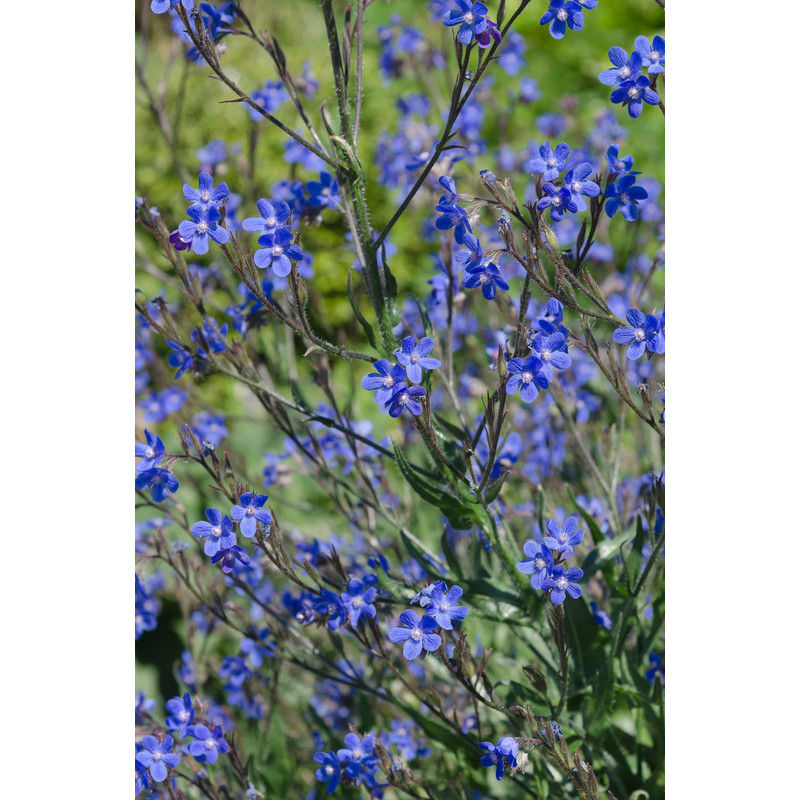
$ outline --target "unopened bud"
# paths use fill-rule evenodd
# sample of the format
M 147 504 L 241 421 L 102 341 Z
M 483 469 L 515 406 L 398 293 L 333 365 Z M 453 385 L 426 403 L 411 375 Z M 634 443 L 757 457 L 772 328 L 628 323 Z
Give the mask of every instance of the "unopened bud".
M 497 369 L 499 377 L 503 380 L 507 374 L 507 365 L 505 360 L 505 356 L 504 349 L 502 345 L 498 345 L 497 364 Z

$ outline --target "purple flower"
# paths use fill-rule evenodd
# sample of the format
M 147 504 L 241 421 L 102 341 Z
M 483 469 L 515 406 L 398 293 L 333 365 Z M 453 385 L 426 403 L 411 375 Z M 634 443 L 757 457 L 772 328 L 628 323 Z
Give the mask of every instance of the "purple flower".
M 160 782 L 167 778 L 167 767 L 176 767 L 180 761 L 181 756 L 177 753 L 170 753 L 174 743 L 171 736 L 165 736 L 161 743 L 154 735 L 147 735 L 139 743 L 142 749 L 136 756 L 136 762 L 143 770 L 147 769 L 153 781 Z
M 464 249 L 457 251 L 454 257 L 456 262 L 463 265 L 468 271 L 479 267 L 484 259 L 484 255 L 479 241 L 472 233 L 466 233 L 463 238 Z
M 468 615 L 468 607 L 456 605 L 463 595 L 462 588 L 453 585 L 446 594 L 444 586 L 436 586 L 430 594 L 430 601 L 426 609 L 426 614 L 430 616 L 445 630 L 452 630 L 452 620 L 462 620 Z
M 183 7 L 189 12 L 194 6 L 194 0 L 152 0 L 151 5 L 151 11 L 157 14 L 161 14 L 182 3 Z
M 416 344 L 413 336 L 408 336 L 401 341 L 401 349 L 397 349 L 394 353 L 399 363 L 404 367 L 408 379 L 414 383 L 420 383 L 422 379 L 422 370 L 431 370 L 441 367 L 441 362 L 437 359 L 427 357 L 434 347 L 434 340 L 430 337 L 424 337 Z
M 556 565 L 553 569 L 550 577 L 543 582 L 541 588 L 545 591 L 552 590 L 550 594 L 551 602 L 555 605 L 560 605 L 564 601 L 566 594 L 575 599 L 582 595 L 582 588 L 575 582 L 583 577 L 583 572 L 580 568 L 574 567 L 565 571 L 564 565 Z
M 573 553 L 573 548 L 582 542 L 586 531 L 578 529 L 577 516 L 573 515 L 565 520 L 561 527 L 556 519 L 551 519 L 548 524 L 547 528 L 549 535 L 543 538 L 543 543 L 552 550 L 563 553 L 566 558 Z
M 312 207 L 319 207 L 336 208 L 340 203 L 338 182 L 327 172 L 321 172 L 319 181 L 309 181 L 306 185 L 306 189 L 309 195 L 308 205 Z
M 235 562 L 238 561 L 246 566 L 250 564 L 250 558 L 246 551 L 241 547 L 236 544 L 226 549 L 220 549 L 215 555 L 211 557 L 210 562 L 215 564 L 221 561 L 221 569 L 226 574 L 230 574 L 233 570 L 235 566 Z
M 206 509 L 205 514 L 209 522 L 201 521 L 194 524 L 191 529 L 191 534 L 197 538 L 205 538 L 204 551 L 207 556 L 213 557 L 221 550 L 227 550 L 235 545 L 236 539 L 233 529 L 233 523 L 228 515 L 224 516 L 216 509 Z
M 372 364 L 377 371 L 364 376 L 361 381 L 362 388 L 369 391 L 376 391 L 375 400 L 376 404 L 386 404 L 398 390 L 405 387 L 406 371 L 397 363 L 393 367 L 387 359 L 380 359 Z
M 408 609 L 401 614 L 399 620 L 401 625 L 390 629 L 388 636 L 393 643 L 404 643 L 403 654 L 407 660 L 413 660 L 419 656 L 423 648 L 428 652 L 435 651 L 440 647 L 441 637 L 433 632 L 438 627 L 436 621 L 430 616 L 426 614 L 420 620 L 415 611 Z
M 549 32 L 553 38 L 560 39 L 564 37 L 567 27 L 571 30 L 576 31 L 582 30 L 584 22 L 582 14 L 582 6 L 574 0 L 550 0 L 550 5 L 548 9 L 540 19 L 540 25 L 545 25 L 549 23 Z
M 483 2 L 469 2 L 469 0 L 454 0 L 459 9 L 452 9 L 445 13 L 441 21 L 448 27 L 460 26 L 457 36 L 459 41 L 465 45 L 469 45 L 475 37 L 486 29 L 488 23 L 485 17 L 489 9 Z
M 272 521 L 272 514 L 263 507 L 269 496 L 250 492 L 240 495 L 239 504 L 232 506 L 231 517 L 240 523 L 240 530 L 243 536 L 250 538 L 255 535 L 257 528 L 257 522 L 261 522 L 265 527 L 269 527 Z
M 405 408 L 414 416 L 419 416 L 422 412 L 422 406 L 416 398 L 421 398 L 425 396 L 426 390 L 420 386 L 416 386 L 398 388 L 392 397 L 385 405 L 391 417 L 398 417 Z
M 523 551 L 528 558 L 517 563 L 517 569 L 524 574 L 531 575 L 530 584 L 535 589 L 541 589 L 544 581 L 550 574 L 550 572 L 553 567 L 553 557 L 551 552 L 546 545 L 537 545 L 534 541 L 530 540 L 525 543 Z
M 619 156 L 619 146 L 613 143 L 608 149 L 606 155 L 606 159 L 609 165 L 610 174 L 622 174 L 631 172 L 634 160 L 631 154 L 621 158 Z
M 222 246 L 228 241 L 229 236 L 226 229 L 217 224 L 222 217 L 215 206 L 202 207 L 198 205 L 188 207 L 187 214 L 192 219 L 181 221 L 178 230 L 180 238 L 184 240 L 190 240 L 194 251 L 198 254 L 204 254 L 208 252 L 209 246 L 208 241 L 209 237 Z
M 483 31 L 475 36 L 475 39 L 480 49 L 484 49 L 490 46 L 493 42 L 498 43 L 502 40 L 502 35 L 497 27 L 496 23 L 487 18 L 486 20 L 487 26 Z
M 544 389 L 548 388 L 550 382 L 542 373 L 543 364 L 537 357 L 531 356 L 524 360 L 520 358 L 512 358 L 507 365 L 509 376 L 506 386 L 507 394 L 514 394 L 521 388 L 520 394 L 523 401 L 528 403 L 533 402 L 538 395 L 538 387 Z
M 539 149 L 540 157 L 531 160 L 528 164 L 528 171 L 534 174 L 542 174 L 543 180 L 548 181 L 555 180 L 563 170 L 567 169 L 572 164 L 568 160 L 571 149 L 566 143 L 562 142 L 557 145 L 554 152 L 551 148 L 550 142 L 546 141 Z
M 294 243 L 291 231 L 284 227 L 279 227 L 272 232 L 263 234 L 258 239 L 258 244 L 262 247 L 254 254 L 254 261 L 257 267 L 264 269 L 271 267 L 275 275 L 282 277 L 289 275 L 291 268 L 291 261 L 300 261 L 303 257 L 302 251 L 298 245 Z

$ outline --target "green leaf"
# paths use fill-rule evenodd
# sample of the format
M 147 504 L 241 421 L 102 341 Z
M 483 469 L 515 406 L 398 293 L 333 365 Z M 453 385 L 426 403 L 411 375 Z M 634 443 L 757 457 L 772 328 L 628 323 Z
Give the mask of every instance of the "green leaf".
M 383 352 L 383 348 L 379 344 L 375 331 L 358 307 L 352 286 L 352 281 L 351 276 L 354 269 L 352 266 L 347 275 L 347 291 L 350 304 L 354 312 L 366 335 L 371 346 L 380 352 Z
M 594 549 L 590 551 L 582 566 L 585 575 L 589 576 L 593 575 L 596 571 L 601 570 L 615 559 L 621 552 L 622 548 L 631 538 L 629 533 L 623 533 L 611 539 L 601 539 L 596 545 Z
M 489 504 L 497 498 L 504 484 L 509 473 L 506 472 L 502 474 L 500 478 L 489 485 L 485 491 L 484 498 L 487 504 Z
M 432 336 L 432 325 L 427 311 L 416 296 L 410 292 L 403 292 L 403 296 L 411 299 L 416 305 L 420 315 L 423 325 L 425 336 Z

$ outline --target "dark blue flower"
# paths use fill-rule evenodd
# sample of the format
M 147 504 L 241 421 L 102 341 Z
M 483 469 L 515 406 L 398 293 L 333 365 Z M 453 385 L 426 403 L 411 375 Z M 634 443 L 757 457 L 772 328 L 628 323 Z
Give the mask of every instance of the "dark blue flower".
M 592 601 L 590 604 L 593 620 L 599 625 L 607 630 L 611 630 L 612 626 L 612 620 L 608 613 L 601 609 L 599 609 L 596 602 Z
M 487 18 L 486 21 L 487 25 L 482 32 L 478 33 L 475 37 L 476 42 L 479 48 L 484 49 L 490 46 L 493 42 L 498 43 L 502 40 L 502 36 L 495 22 Z
M 563 603 L 567 593 L 572 598 L 576 599 L 582 595 L 582 588 L 578 585 L 576 581 L 583 577 L 583 572 L 580 568 L 574 567 L 565 571 L 564 565 L 557 565 L 553 567 L 551 575 L 542 584 L 541 588 L 545 591 L 551 590 L 550 595 L 551 602 L 556 605 Z
M 626 220 L 635 221 L 638 217 L 638 201 L 648 198 L 648 193 L 643 187 L 636 185 L 636 174 L 628 173 L 619 178 L 617 182 L 610 185 L 607 190 L 604 208 L 609 217 L 613 217 L 618 209 Z
M 208 206 L 204 208 L 199 206 L 190 206 L 187 211 L 190 220 L 185 220 L 181 222 L 178 229 L 180 237 L 185 240 L 191 240 L 193 250 L 198 254 L 208 253 L 209 245 L 208 241 L 209 237 L 222 246 L 228 241 L 229 235 L 226 229 L 217 224 L 222 217 L 215 206 Z
M 264 269 L 271 268 L 275 275 L 282 277 L 289 275 L 291 268 L 291 261 L 300 261 L 303 257 L 303 253 L 299 246 L 293 242 L 293 237 L 291 231 L 284 227 L 278 227 L 273 232 L 260 235 L 257 243 L 262 247 L 254 254 L 254 261 L 257 267 Z
M 496 766 L 496 778 L 499 782 L 503 777 L 506 760 L 511 769 L 517 768 L 517 759 L 519 748 L 518 742 L 513 737 L 502 737 L 496 746 L 491 742 L 483 742 L 478 746 L 482 749 L 487 751 L 481 758 L 481 765 L 487 767 Z
M 465 288 L 476 288 L 480 286 L 484 297 L 487 299 L 493 299 L 496 295 L 498 288 L 504 291 L 509 291 L 509 284 L 504 280 L 500 273 L 499 268 L 492 261 L 467 270 L 463 279 L 462 284 Z
M 268 529 L 272 521 L 272 514 L 263 507 L 269 496 L 247 492 L 240 495 L 239 504 L 232 506 L 231 518 L 240 523 L 239 529 L 242 535 L 249 538 L 255 535 L 257 528 L 257 522 L 261 522 L 264 527 Z
M 541 333 L 537 334 L 532 340 L 531 345 L 535 355 L 543 364 L 541 371 L 548 381 L 553 381 L 553 368 L 560 369 L 565 369 L 571 365 L 572 361 L 567 351 L 567 345 L 563 333 L 558 332 L 548 335 Z
M 648 37 L 640 36 L 635 39 L 635 44 L 636 52 L 640 54 L 649 74 L 659 74 L 665 72 L 665 42 L 663 37 L 657 35 L 653 38 L 651 47 Z
M 332 750 L 328 752 L 318 752 L 313 755 L 314 761 L 321 765 L 315 772 L 315 778 L 319 781 L 328 782 L 327 790 L 328 794 L 332 794 L 338 786 L 341 778 L 341 771 L 338 759 Z
M 165 736 L 161 742 L 153 735 L 147 735 L 139 743 L 142 748 L 136 756 L 136 762 L 142 769 L 146 769 L 153 781 L 158 782 L 164 781 L 167 776 L 167 767 L 176 767 L 180 761 L 180 754 L 171 752 L 174 742 L 171 736 Z
M 430 602 L 426 608 L 426 614 L 430 616 L 445 630 L 452 630 L 452 620 L 462 620 L 467 616 L 469 608 L 457 605 L 463 594 L 463 590 L 457 586 L 453 586 L 445 594 L 445 589 L 441 586 L 436 586 L 430 595 Z
M 396 350 L 394 354 L 400 364 L 405 368 L 405 372 L 409 380 L 414 383 L 420 383 L 422 379 L 422 370 L 432 370 L 440 367 L 441 363 L 438 359 L 427 357 L 434 347 L 434 340 L 430 337 L 424 337 L 416 344 L 414 336 L 408 336 L 401 341 L 401 348 Z
M 221 561 L 221 568 L 224 573 L 230 574 L 233 570 L 237 561 L 246 566 L 250 564 L 250 558 L 246 551 L 241 547 L 236 544 L 226 549 L 220 549 L 216 554 L 211 557 L 210 561 L 213 565 Z
M 357 626 L 362 613 L 375 619 L 377 613 L 373 602 L 377 594 L 377 591 L 374 586 L 366 587 L 362 580 L 356 579 L 352 579 L 348 585 L 347 591 L 343 592 L 340 599 L 349 613 L 350 623 L 353 627 Z
M 376 763 L 374 752 L 375 737 L 370 733 L 362 738 L 351 732 L 344 739 L 345 748 L 338 749 L 336 755 L 341 764 L 346 764 L 345 773 L 349 778 L 356 778 L 364 770 L 365 772 L 374 770 Z
M 170 493 L 175 493 L 179 487 L 179 483 L 176 477 L 169 471 L 158 467 L 154 467 L 138 474 L 135 481 L 135 488 L 141 491 L 149 488 L 151 491 L 151 497 L 154 502 L 163 502 Z
M 639 76 L 642 66 L 642 56 L 635 50 L 629 58 L 627 52 L 620 47 L 614 46 L 608 51 L 608 55 L 613 67 L 600 73 L 598 77 L 602 84 L 610 86 L 616 86 L 625 81 L 631 80 Z
M 433 632 L 438 628 L 436 621 L 430 616 L 426 614 L 420 620 L 415 611 L 408 609 L 401 614 L 399 620 L 401 625 L 390 629 L 388 636 L 393 643 L 404 643 L 403 654 L 407 660 L 413 660 L 419 656 L 423 648 L 429 652 L 438 650 L 441 643 L 441 637 Z
M 339 189 L 338 183 L 330 173 L 326 172 L 321 172 L 319 181 L 309 181 L 306 185 L 306 190 L 309 196 L 308 205 L 312 207 L 320 207 L 335 208 L 340 204 Z
M 236 539 L 233 529 L 233 522 L 227 515 L 223 517 L 217 509 L 206 509 L 205 514 L 209 522 L 202 521 L 195 523 L 190 530 L 193 536 L 206 539 L 204 546 L 204 551 L 207 556 L 213 557 L 221 550 L 227 550 L 235 545 Z
M 448 230 L 454 227 L 454 238 L 457 243 L 463 244 L 465 235 L 472 232 L 468 220 L 467 213 L 462 207 L 455 203 L 451 204 L 444 204 L 440 202 L 434 209 L 442 214 L 436 219 L 434 224 L 437 230 Z
M 463 238 L 464 249 L 457 251 L 454 256 L 456 262 L 463 265 L 467 271 L 480 266 L 483 261 L 484 255 L 480 243 L 476 237 L 470 233 L 466 233 Z
M 546 141 L 539 149 L 539 158 L 532 159 L 528 164 L 528 171 L 534 174 L 542 174 L 543 180 L 550 181 L 557 179 L 560 173 L 569 167 L 572 163 L 568 161 L 571 149 L 564 141 L 556 146 L 555 151 L 551 150 L 550 142 Z
M 570 191 L 572 198 L 576 203 L 579 211 L 585 211 L 588 207 L 583 197 L 596 197 L 600 192 L 600 186 L 595 182 L 587 179 L 593 170 L 591 163 L 584 162 L 567 172 L 564 178 L 564 186 Z
M 483 32 L 488 25 L 485 16 L 488 12 L 487 6 L 481 2 L 469 2 L 469 0 L 454 0 L 458 8 L 449 10 L 443 17 L 442 21 L 446 27 L 460 26 L 457 36 L 459 41 L 465 45 L 470 44 L 475 36 Z
M 524 574 L 531 575 L 531 586 L 535 589 L 541 589 L 544 581 L 550 574 L 553 564 L 553 557 L 551 552 L 546 545 L 537 545 L 534 541 L 530 540 L 525 543 L 523 551 L 528 558 L 517 563 L 517 569 Z
M 654 353 L 659 343 L 658 334 L 659 326 L 658 321 L 654 315 L 645 315 L 637 309 L 629 309 L 625 317 L 630 325 L 618 328 L 613 335 L 614 341 L 620 344 L 630 344 L 625 355 L 632 360 L 638 360 L 646 350 Z
M 391 417 L 398 417 L 404 409 L 416 417 L 422 414 L 422 406 L 416 398 L 421 398 L 425 396 L 426 390 L 420 386 L 411 386 L 396 389 L 395 393 L 389 401 L 384 404 L 388 410 Z
M 543 364 L 538 358 L 531 356 L 524 360 L 518 357 L 510 360 L 507 364 L 509 377 L 506 386 L 506 393 L 514 394 L 521 389 L 520 394 L 523 401 L 528 403 L 533 402 L 538 395 L 539 388 L 544 389 L 548 388 L 550 382 L 542 373 Z
M 571 30 L 576 31 L 582 30 L 584 22 L 582 12 L 582 6 L 574 0 L 550 0 L 550 5 L 548 9 L 540 19 L 540 25 L 545 25 L 549 23 L 549 32 L 553 38 L 560 39 L 564 37 L 567 27 Z
M 546 194 L 535 204 L 538 210 L 550 209 L 551 221 L 558 222 L 563 218 L 565 211 L 576 213 L 578 210 L 578 206 L 569 189 L 565 186 L 559 188 L 549 182 L 542 184 L 542 191 Z
M 622 174 L 631 172 L 634 161 L 633 156 L 629 155 L 619 158 L 619 146 L 615 144 L 608 147 L 606 155 L 606 159 L 609 165 L 610 174 Z
M 650 88 L 650 83 L 646 76 L 640 75 L 635 78 L 621 83 L 611 92 L 610 99 L 613 104 L 621 103 L 627 106 L 629 115 L 634 118 L 641 114 L 643 107 L 643 102 L 653 105 L 658 105 L 660 101 L 658 94 Z
M 347 609 L 343 602 L 341 597 L 336 593 L 324 587 L 321 592 L 319 600 L 315 602 L 315 610 L 318 615 L 328 617 L 327 623 L 329 630 L 334 631 L 347 620 Z
M 140 473 L 156 466 L 162 461 L 165 450 L 163 443 L 158 436 L 145 429 L 146 444 L 137 442 L 135 444 L 135 457 L 142 459 L 136 466 L 136 472 Z

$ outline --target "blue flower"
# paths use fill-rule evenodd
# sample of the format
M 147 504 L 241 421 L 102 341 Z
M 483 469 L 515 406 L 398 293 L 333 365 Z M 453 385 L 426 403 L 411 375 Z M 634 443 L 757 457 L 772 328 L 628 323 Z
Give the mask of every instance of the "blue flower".
M 300 261 L 303 257 L 303 253 L 299 246 L 293 242 L 293 237 L 291 231 L 284 227 L 279 227 L 272 232 L 263 234 L 258 239 L 258 244 L 262 247 L 254 254 L 254 261 L 256 266 L 263 269 L 271 267 L 275 275 L 282 277 L 289 275 L 291 268 L 291 261 Z
M 496 295 L 498 288 L 504 291 L 509 291 L 509 284 L 504 280 L 500 273 L 499 268 L 492 261 L 467 270 L 462 282 L 462 285 L 466 288 L 474 288 L 481 287 L 483 295 L 486 299 L 493 299 Z
M 568 160 L 571 149 L 565 142 L 561 142 L 556 147 L 554 152 L 551 148 L 550 142 L 546 141 L 539 149 L 540 157 L 532 159 L 528 164 L 528 171 L 534 174 L 542 174 L 543 180 L 548 181 L 555 180 L 563 170 L 568 169 L 571 164 Z
M 653 105 L 658 105 L 660 101 L 658 94 L 650 88 L 650 83 L 643 74 L 635 78 L 621 83 L 611 92 L 610 99 L 613 104 L 621 103 L 627 105 L 629 114 L 633 119 L 641 114 L 643 107 L 643 102 Z
M 156 466 L 162 461 L 165 450 L 163 443 L 158 436 L 145 429 L 146 444 L 135 442 L 135 457 L 142 459 L 136 466 L 136 472 L 140 473 Z
M 342 592 L 341 599 L 349 614 L 350 618 L 350 624 L 355 628 L 358 624 L 362 613 L 373 618 L 376 618 L 376 609 L 373 604 L 377 591 L 374 586 L 366 587 L 362 580 L 356 579 L 352 579 L 348 585 L 347 591 Z
M 193 205 L 188 208 L 187 213 L 191 219 L 182 221 L 178 229 L 180 237 L 185 240 L 190 240 L 194 251 L 198 254 L 208 253 L 209 245 L 208 241 L 209 237 L 222 246 L 228 241 L 229 235 L 226 229 L 217 224 L 222 217 L 215 206 L 204 207 Z
M 389 412 L 390 416 L 397 418 L 405 409 L 415 416 L 422 414 L 422 406 L 416 398 L 421 398 L 425 396 L 426 390 L 420 386 L 414 386 L 406 387 L 404 386 L 397 389 L 392 397 L 385 405 Z
M 289 95 L 281 81 L 266 81 L 262 88 L 254 90 L 251 94 L 252 99 L 262 108 L 270 114 L 279 108 L 281 104 L 289 99 Z M 248 106 L 248 112 L 251 120 L 255 122 L 264 119 L 263 115 L 250 106 Z
M 487 18 L 486 20 L 487 26 L 482 32 L 478 33 L 475 37 L 476 42 L 479 48 L 484 49 L 491 46 L 492 42 L 499 43 L 502 39 L 502 35 L 497 27 L 496 23 Z
M 262 234 L 274 232 L 279 225 L 284 225 L 291 215 L 291 210 L 288 204 L 284 201 L 279 201 L 275 206 L 269 201 L 263 198 L 258 200 L 256 204 L 261 216 L 247 218 L 242 221 L 242 226 L 245 230 Z
M 563 217 L 566 210 L 575 214 L 578 210 L 578 204 L 574 199 L 569 189 L 565 185 L 559 188 L 549 182 L 542 184 L 542 191 L 546 194 L 536 204 L 537 210 L 543 210 L 549 207 L 550 211 L 551 220 L 558 223 Z
M 592 172 L 592 165 L 588 162 L 583 162 L 566 174 L 564 178 L 564 186 L 570 191 L 572 198 L 576 203 L 579 211 L 586 211 L 587 205 L 583 197 L 596 197 L 600 192 L 600 186 L 595 182 L 590 180 L 586 180 Z
M 560 552 L 566 557 L 572 554 L 574 547 L 581 543 L 585 534 L 585 530 L 578 530 L 577 515 L 571 515 L 564 522 L 561 527 L 556 519 L 551 519 L 548 524 L 547 528 L 549 535 L 544 537 L 543 542 L 552 550 Z
M 649 74 L 659 74 L 665 72 L 665 42 L 663 37 L 657 35 L 652 39 L 652 48 L 649 41 L 646 36 L 640 36 L 635 39 L 635 44 L 636 52 L 640 54 Z
M 456 605 L 463 595 L 463 590 L 457 586 L 452 586 L 446 594 L 444 586 L 436 586 L 430 595 L 430 601 L 426 609 L 426 614 L 430 616 L 445 630 L 453 630 L 452 620 L 462 620 L 468 615 L 468 607 Z
M 642 65 L 642 58 L 640 52 L 634 51 L 629 58 L 626 51 L 619 47 L 614 45 L 608 52 L 609 58 L 614 67 L 599 74 L 599 79 L 602 84 L 610 86 L 616 86 L 621 83 L 638 77 L 641 71 Z
M 272 516 L 268 509 L 262 509 L 269 496 L 250 492 L 240 495 L 239 504 L 233 506 L 231 512 L 232 519 L 239 522 L 242 535 L 249 538 L 255 535 L 257 528 L 257 522 L 261 522 L 266 529 L 270 527 L 272 520 Z
M 650 669 L 645 673 L 645 677 L 649 682 L 654 683 L 657 676 L 658 677 L 663 686 L 665 679 L 664 661 L 655 651 L 651 651 L 649 657 Z
M 452 9 L 445 13 L 442 20 L 445 26 L 449 27 L 460 26 L 457 36 L 459 41 L 465 45 L 469 45 L 475 36 L 483 32 L 488 25 L 485 16 L 488 12 L 487 6 L 481 2 L 469 2 L 469 0 L 455 0 L 458 9 Z
M 209 522 L 201 521 L 194 524 L 191 529 L 191 534 L 197 538 L 205 538 L 204 551 L 207 556 L 213 557 L 221 550 L 227 550 L 235 545 L 236 539 L 233 529 L 233 523 L 228 515 L 224 516 L 216 509 L 206 509 L 205 514 Z
M 540 19 L 540 25 L 545 25 L 549 23 L 549 32 L 553 38 L 560 39 L 564 37 L 567 27 L 571 30 L 576 31 L 582 30 L 584 22 L 582 12 L 582 6 L 574 0 L 550 0 L 550 5 L 548 9 Z
M 434 209 L 442 215 L 436 219 L 434 225 L 437 230 L 448 230 L 454 227 L 454 237 L 456 242 L 460 244 L 464 243 L 465 234 L 472 232 L 466 211 L 457 204 L 445 204 L 441 202 Z
M 142 749 L 136 756 L 136 762 L 143 770 L 147 769 L 153 781 L 158 782 L 164 781 L 167 776 L 167 767 L 176 767 L 180 761 L 181 756 L 177 753 L 170 753 L 174 743 L 172 737 L 167 735 L 161 742 L 153 735 L 147 735 L 139 743 Z
M 319 781 L 328 782 L 327 790 L 328 794 L 332 794 L 338 786 L 341 778 L 341 771 L 338 759 L 332 750 L 327 753 L 323 752 L 318 752 L 313 755 L 314 761 L 321 765 L 315 772 L 315 778 Z
M 550 595 L 551 602 L 555 605 L 559 605 L 564 602 L 566 594 L 575 599 L 582 595 L 582 588 L 575 582 L 583 577 L 583 572 L 580 568 L 574 567 L 565 571 L 564 565 L 557 565 L 553 567 L 551 575 L 543 583 L 541 588 L 545 591 L 551 590 Z
M 227 184 L 222 182 L 214 189 L 212 175 L 206 171 L 199 172 L 198 190 L 188 184 L 184 184 L 183 189 L 183 193 L 185 197 L 192 205 L 190 208 L 194 207 L 198 210 L 203 210 L 211 207 L 218 208 L 222 201 L 229 196 L 229 190 Z
M 224 739 L 220 725 L 214 727 L 213 731 L 203 725 L 192 725 L 188 734 L 197 740 L 188 744 L 188 751 L 198 762 L 212 764 L 216 762 L 219 755 L 227 753 L 230 748 L 228 744 Z
M 415 611 L 408 609 L 401 614 L 399 620 L 401 625 L 390 629 L 388 636 L 393 643 L 404 643 L 403 654 L 407 660 L 412 660 L 418 657 L 424 648 L 428 652 L 437 651 L 441 643 L 441 637 L 433 632 L 438 628 L 436 621 L 430 616 L 426 614 L 420 620 Z
M 226 549 L 221 549 L 214 555 L 210 558 L 210 563 L 215 564 L 221 561 L 221 569 L 225 574 L 229 574 L 233 571 L 236 561 L 240 562 L 246 566 L 250 564 L 250 558 L 246 551 L 241 547 L 236 544 Z
M 553 381 L 553 366 L 557 369 L 565 369 L 571 365 L 572 361 L 567 351 L 567 345 L 563 333 L 558 332 L 548 335 L 541 333 L 537 334 L 532 340 L 531 345 L 536 356 L 543 364 L 541 371 L 548 381 Z
M 369 391 L 376 391 L 375 398 L 375 403 L 384 404 L 391 400 L 394 394 L 400 389 L 405 387 L 406 372 L 398 363 L 393 366 L 385 359 L 380 359 L 372 364 L 377 371 L 364 376 L 361 381 L 362 388 Z
M 336 593 L 323 587 L 319 600 L 315 602 L 314 608 L 317 614 L 328 617 L 327 623 L 329 630 L 334 631 L 347 620 L 347 610 L 340 596 Z
M 434 340 L 430 337 L 424 337 L 416 344 L 413 336 L 408 336 L 402 340 L 400 349 L 395 350 L 394 354 L 400 364 L 404 367 L 408 379 L 414 383 L 420 383 L 422 379 L 422 370 L 432 370 L 441 367 L 441 362 L 437 359 L 427 357 L 434 347 Z
M 629 155 L 619 158 L 619 146 L 613 143 L 608 149 L 606 155 L 606 159 L 609 165 L 610 174 L 622 174 L 631 172 L 634 161 L 633 156 Z
M 135 488 L 141 491 L 149 488 L 151 491 L 151 497 L 154 502 L 163 502 L 167 497 L 169 493 L 175 493 L 179 487 L 179 483 L 176 477 L 169 471 L 158 467 L 154 467 L 138 474 L 135 481 Z
M 152 0 L 151 5 L 151 11 L 157 14 L 161 14 L 167 12 L 171 7 L 175 7 L 181 4 L 189 12 L 194 6 L 194 0 Z
M 463 238 L 464 249 L 457 251 L 454 256 L 456 262 L 463 265 L 467 271 L 480 266 L 483 261 L 484 255 L 480 243 L 476 237 L 470 233 L 466 233 Z
M 645 315 L 637 309 L 629 309 L 625 317 L 630 325 L 618 328 L 613 335 L 614 341 L 620 344 L 630 344 L 625 355 L 632 360 L 638 360 L 645 351 L 655 352 L 660 342 L 658 337 L 659 327 L 658 321 L 654 315 Z
M 344 739 L 345 748 L 338 749 L 336 756 L 341 763 L 346 764 L 345 773 L 349 778 L 356 778 L 364 770 L 365 772 L 374 770 L 376 766 L 376 759 L 374 753 L 375 738 L 371 733 L 362 738 L 351 732 Z
M 491 742 L 484 742 L 480 743 L 479 747 L 484 750 L 488 751 L 481 757 L 481 765 L 487 767 L 496 766 L 496 778 L 499 782 L 503 776 L 506 759 L 509 766 L 513 769 L 517 767 L 517 759 L 519 748 L 518 742 L 513 737 L 502 737 L 496 746 Z
M 635 174 L 629 173 L 622 176 L 617 182 L 610 185 L 607 190 L 604 208 L 609 217 L 613 217 L 618 209 L 626 220 L 635 221 L 638 217 L 638 201 L 648 198 L 648 193 L 643 187 L 635 185 L 636 179 Z
M 530 540 L 525 543 L 523 551 L 528 558 L 517 563 L 517 569 L 524 574 L 531 575 L 530 584 L 535 589 L 541 589 L 543 581 L 549 576 L 553 566 L 553 557 L 551 552 L 546 545 L 537 545 L 534 541 Z
M 165 706 L 170 715 L 165 720 L 165 725 L 169 731 L 176 731 L 180 737 L 187 737 L 188 727 L 194 722 L 194 707 L 189 693 L 185 693 L 183 697 L 174 697 L 166 702 Z
M 309 196 L 308 205 L 312 207 L 319 207 L 336 208 L 340 203 L 338 182 L 327 172 L 321 172 L 319 181 L 307 181 L 306 188 Z
M 509 376 L 506 386 L 507 394 L 514 394 L 521 388 L 520 394 L 523 401 L 528 403 L 533 402 L 538 395 L 538 387 L 545 390 L 549 385 L 549 381 L 542 373 L 543 364 L 540 359 L 530 356 L 524 360 L 518 357 L 510 360 L 507 364 Z
M 596 603 L 593 600 L 590 604 L 593 620 L 599 625 L 603 627 L 607 630 L 611 630 L 612 626 L 612 620 L 608 613 L 601 609 L 599 609 Z

